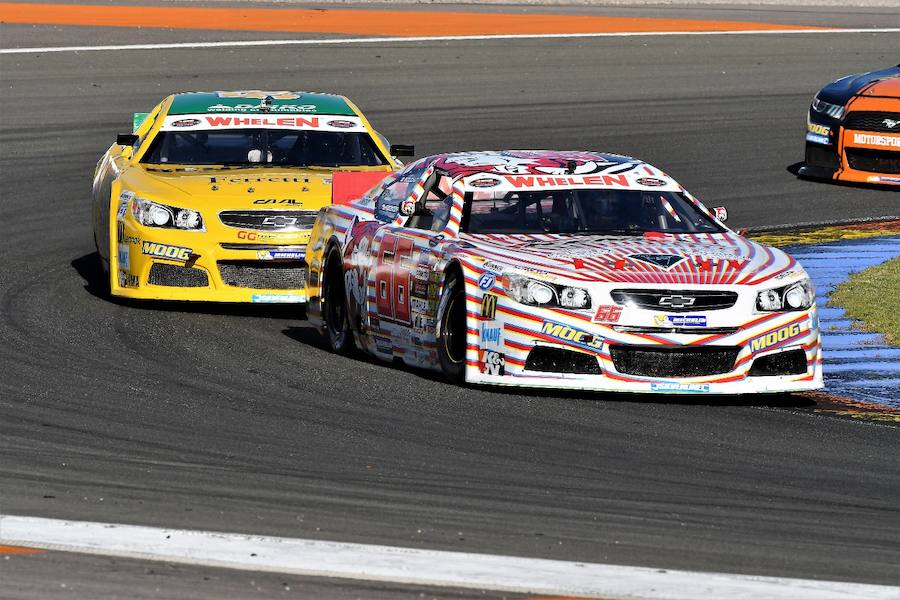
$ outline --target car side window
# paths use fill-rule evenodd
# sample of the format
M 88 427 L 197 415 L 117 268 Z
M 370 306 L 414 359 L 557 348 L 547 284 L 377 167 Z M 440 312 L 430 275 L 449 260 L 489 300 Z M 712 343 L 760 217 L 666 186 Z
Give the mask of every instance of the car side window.
M 395 175 L 395 179 L 387 183 L 375 199 L 374 212 L 376 219 L 382 222 L 391 222 L 398 216 L 402 202 L 407 199 L 431 162 L 427 157 L 409 165 Z
M 452 205 L 452 183 L 449 177 L 443 176 L 438 176 L 434 184 L 425 195 L 424 199 L 419 202 L 416 213 L 412 215 L 406 225 L 409 228 L 438 232 L 442 231 L 448 222 Z
M 417 179 L 409 178 L 404 176 L 389 184 L 379 195 L 375 201 L 375 209 L 374 214 L 376 219 L 383 222 L 389 222 L 394 220 L 398 216 L 402 202 L 406 199 L 414 187 Z

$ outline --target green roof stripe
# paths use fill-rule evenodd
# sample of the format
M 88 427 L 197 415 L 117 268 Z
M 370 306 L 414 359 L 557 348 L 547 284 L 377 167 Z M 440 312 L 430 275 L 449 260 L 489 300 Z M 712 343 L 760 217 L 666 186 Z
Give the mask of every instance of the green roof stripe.
M 168 112 L 169 115 L 239 112 L 256 113 L 263 97 L 270 94 L 274 98 L 270 112 L 274 114 L 318 114 L 351 116 L 356 114 L 341 96 L 298 92 L 252 92 L 195 92 L 176 95 Z

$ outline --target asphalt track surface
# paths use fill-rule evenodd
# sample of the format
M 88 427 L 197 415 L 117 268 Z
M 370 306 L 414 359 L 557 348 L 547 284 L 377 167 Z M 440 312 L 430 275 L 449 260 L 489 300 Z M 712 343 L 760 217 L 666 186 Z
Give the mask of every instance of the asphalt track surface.
M 726 205 L 735 228 L 866 218 L 900 214 L 900 197 L 890 192 L 796 180 L 786 169 L 802 158 L 805 110 L 815 90 L 840 75 L 898 63 L 900 36 L 894 33 L 486 41 L 3 55 L 0 127 L 2 268 L 0 282 L 0 508 L 4 513 L 669 568 L 898 584 L 900 557 L 900 428 L 816 414 L 807 398 L 676 399 L 521 393 L 452 387 L 424 373 L 360 359 L 333 357 L 294 310 L 116 303 L 102 297 L 91 236 L 89 192 L 93 166 L 118 131 L 126 131 L 133 111 L 145 110 L 174 90 L 252 88 L 329 90 L 348 94 L 394 143 L 414 143 L 419 153 L 482 148 L 589 148 L 633 154 L 663 167 L 710 205 Z M 102 45 L 123 32 L 111 29 L 35 27 L 24 45 L 47 47 L 63 36 Z M 3 26 L 3 45 L 18 45 L 27 27 Z M 178 579 L 135 579 L 139 589 Z M 66 569 L 49 568 L 43 577 L 59 577 Z

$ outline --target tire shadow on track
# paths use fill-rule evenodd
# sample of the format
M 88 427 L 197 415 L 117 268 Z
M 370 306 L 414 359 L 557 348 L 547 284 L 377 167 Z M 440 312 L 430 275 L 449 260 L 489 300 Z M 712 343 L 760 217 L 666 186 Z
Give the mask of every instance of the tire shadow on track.
M 716 406 L 738 406 L 787 409 L 811 409 L 817 406 L 816 400 L 807 396 L 795 394 L 766 394 L 754 396 L 725 395 L 721 396 L 697 395 L 655 395 L 649 394 L 558 390 L 522 387 L 513 388 L 493 385 L 476 385 L 465 384 L 463 388 L 492 396 L 499 400 L 505 397 L 583 401 L 604 401 L 622 403 L 636 402 L 675 405 Z M 376 365 L 387 370 L 402 372 L 435 384 L 456 387 L 438 373 L 421 368 L 408 366 L 397 357 L 391 363 L 356 350 L 351 356 L 341 357 L 331 354 L 323 337 L 312 327 L 297 326 L 284 329 L 283 334 L 300 343 L 328 353 L 337 359 Z
M 306 320 L 306 310 L 304 306 L 293 304 L 254 304 L 153 300 L 140 300 L 110 296 L 97 252 L 92 252 L 70 261 L 71 266 L 85 282 L 84 289 L 91 295 L 108 303 L 133 309 L 172 312 L 280 319 L 289 319 Z

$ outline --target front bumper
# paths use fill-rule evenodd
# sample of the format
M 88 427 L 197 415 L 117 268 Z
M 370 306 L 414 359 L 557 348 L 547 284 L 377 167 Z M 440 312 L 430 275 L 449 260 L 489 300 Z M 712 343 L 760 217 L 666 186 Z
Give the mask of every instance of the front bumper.
M 113 296 L 138 299 L 240 303 L 303 303 L 307 302 L 305 248 L 309 235 L 308 231 L 270 235 L 263 240 L 255 239 L 237 238 L 238 232 L 199 232 L 143 227 L 129 218 L 116 222 L 110 256 L 110 289 Z
M 693 315 L 716 323 L 716 328 L 697 328 L 697 333 L 645 333 L 653 328 L 632 328 L 615 324 L 593 322 L 590 315 L 573 311 L 530 309 L 525 311 L 501 297 L 495 319 L 486 323 L 477 311 L 470 311 L 468 341 L 466 380 L 470 383 L 590 391 L 678 394 L 714 394 L 777 393 L 813 390 L 823 388 L 821 346 L 816 307 L 806 311 L 752 314 L 745 307 Z M 650 311 L 634 309 L 623 314 L 622 322 L 634 325 L 653 322 L 655 315 Z M 720 327 L 727 319 L 733 327 Z M 485 326 L 492 332 L 487 337 L 483 332 Z M 744 308 L 744 318 L 735 317 Z
M 832 179 L 838 181 L 893 186 L 900 186 L 900 99 L 861 97 L 849 103 L 847 115 L 841 122 L 810 112 L 807 125 L 805 162 L 799 170 L 799 174 L 806 177 Z M 894 123 L 892 128 L 886 127 L 885 123 Z

